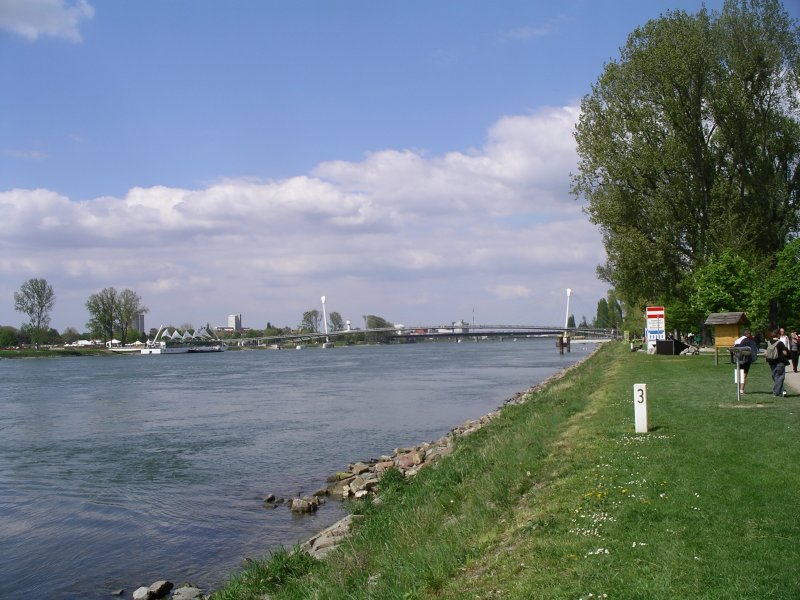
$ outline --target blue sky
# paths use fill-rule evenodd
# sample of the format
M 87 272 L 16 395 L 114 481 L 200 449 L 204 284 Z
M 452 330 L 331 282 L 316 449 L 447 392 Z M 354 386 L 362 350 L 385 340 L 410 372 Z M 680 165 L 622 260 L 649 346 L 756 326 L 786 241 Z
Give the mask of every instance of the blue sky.
M 634 28 L 670 9 L 700 10 L 701 1 L 402 1 L 238 1 L 0 0 L 0 212 L 5 232 L 0 243 L 0 324 L 20 325 L 26 317 L 13 311 L 13 292 L 30 277 L 45 277 L 57 291 L 52 326 L 85 328 L 87 296 L 107 286 L 135 289 L 149 308 L 146 325 L 225 323 L 227 314 L 242 313 L 244 326 L 293 325 L 326 294 L 328 307 L 360 326 L 364 314 L 377 314 L 399 324 L 433 324 L 463 319 L 484 323 L 559 324 L 564 320 L 567 287 L 574 289 L 570 313 L 591 318 L 608 285 L 595 279 L 595 266 L 604 259 L 600 236 L 569 192 L 569 175 L 577 164 L 571 133 L 582 97 Z M 797 19 L 797 2 L 786 2 L 785 7 Z

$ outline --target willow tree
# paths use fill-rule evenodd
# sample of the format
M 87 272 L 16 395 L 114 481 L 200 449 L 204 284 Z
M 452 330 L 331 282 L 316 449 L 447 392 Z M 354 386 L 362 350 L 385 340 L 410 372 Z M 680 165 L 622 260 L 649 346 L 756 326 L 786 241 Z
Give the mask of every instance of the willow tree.
M 728 250 L 755 264 L 771 260 L 798 228 L 800 136 L 798 101 L 800 60 L 798 28 L 777 0 L 727 0 L 720 14 L 703 9 L 698 13 L 668 12 L 631 33 L 617 60 L 609 62 L 582 103 L 582 111 L 575 133 L 579 157 L 578 172 L 573 177 L 573 194 L 587 198 L 587 213 L 602 233 L 607 259 L 597 270 L 601 278 L 611 283 L 624 301 L 662 300 L 690 294 L 693 272 Z

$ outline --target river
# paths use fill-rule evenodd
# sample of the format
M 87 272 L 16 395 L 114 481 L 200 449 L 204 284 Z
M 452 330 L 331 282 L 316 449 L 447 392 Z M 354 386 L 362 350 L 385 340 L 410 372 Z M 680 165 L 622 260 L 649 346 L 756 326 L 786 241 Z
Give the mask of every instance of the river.
M 257 557 L 305 539 L 343 516 L 338 502 L 329 502 L 315 515 L 296 517 L 287 508 L 265 509 L 261 500 L 269 492 L 285 497 L 310 493 L 323 486 L 326 477 L 353 462 L 391 453 L 395 448 L 437 439 L 459 423 L 486 414 L 513 396 L 586 355 L 590 347 L 577 347 L 571 354 L 559 355 L 551 339 L 521 339 L 517 341 L 453 342 L 272 351 L 233 351 L 208 355 L 118 356 L 0 360 L 0 598 L 107 598 L 114 589 L 125 589 L 127 594 L 162 577 L 177 582 L 191 581 L 207 590 L 215 588 L 248 557 Z

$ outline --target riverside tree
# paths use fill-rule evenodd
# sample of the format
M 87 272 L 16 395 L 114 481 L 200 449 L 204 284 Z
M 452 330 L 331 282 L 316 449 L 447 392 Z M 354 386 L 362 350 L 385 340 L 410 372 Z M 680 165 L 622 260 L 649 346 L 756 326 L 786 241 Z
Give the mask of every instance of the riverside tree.
M 14 293 L 14 306 L 16 311 L 26 314 L 31 321 L 26 325 L 32 340 L 38 350 L 44 335 L 48 329 L 50 321 L 50 313 L 55 303 L 55 295 L 52 286 L 43 278 L 34 278 L 23 283 L 19 291 Z
M 127 343 L 128 339 L 128 331 L 133 319 L 139 315 L 149 312 L 148 308 L 142 304 L 141 297 L 135 292 L 129 289 L 125 289 L 117 296 L 117 307 L 116 314 L 117 322 L 121 336 L 120 337 L 123 343 Z
M 87 327 L 94 335 L 99 335 L 106 342 L 113 339 L 114 328 L 116 321 L 118 293 L 114 287 L 108 287 L 90 296 L 86 303 L 86 308 L 89 313 L 90 317 Z
M 364 315 L 363 318 L 365 322 L 365 329 L 369 330 L 382 329 L 390 329 L 395 326 L 390 322 L 381 317 L 374 315 Z M 365 335 L 366 341 L 372 343 L 387 343 L 393 336 L 393 332 L 378 332 L 372 331 Z
M 318 333 L 321 320 L 321 316 L 318 310 L 315 309 L 304 312 L 300 326 L 300 329 L 314 333 Z
M 329 324 L 332 332 L 344 331 L 345 324 L 343 319 L 339 312 L 331 312 L 329 316 Z
M 583 102 L 575 135 L 579 157 L 578 172 L 573 177 L 573 193 L 588 200 L 586 212 L 600 230 L 608 259 L 597 271 L 627 303 L 682 298 L 688 302 L 695 272 L 730 250 L 752 264 L 771 263 L 797 229 L 800 200 L 800 132 L 798 102 L 800 87 L 800 33 L 778 0 L 726 0 L 720 13 L 703 10 L 693 15 L 680 11 L 668 12 L 631 33 L 617 60 L 609 62 Z
M 129 289 L 119 292 L 113 287 L 108 287 L 90 296 L 86 303 L 86 308 L 90 315 L 90 319 L 87 326 L 92 333 L 101 336 L 105 342 L 114 338 L 114 332 L 118 331 L 123 342 L 127 342 L 127 334 L 132 320 L 136 315 L 145 313 L 150 310 L 142 304 L 141 299 L 137 293 Z

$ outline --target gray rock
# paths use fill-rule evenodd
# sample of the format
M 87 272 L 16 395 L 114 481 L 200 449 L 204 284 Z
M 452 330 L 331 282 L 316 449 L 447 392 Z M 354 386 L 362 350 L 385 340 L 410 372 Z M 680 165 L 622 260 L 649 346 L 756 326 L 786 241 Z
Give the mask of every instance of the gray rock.
M 355 494 L 363 489 L 365 484 L 365 480 L 360 476 L 356 476 L 350 483 L 350 491 Z
M 149 591 L 148 587 L 142 586 L 134 591 L 132 596 L 134 600 L 151 600 L 152 596 L 150 591 Z
M 169 593 L 173 587 L 173 583 L 165 580 L 155 581 L 149 588 L 149 592 L 151 593 L 151 598 L 158 599 L 165 597 Z
M 382 460 L 375 465 L 375 473 L 381 473 L 386 470 L 390 468 L 394 467 L 394 462 L 391 458 L 388 460 Z
M 362 462 L 357 462 L 352 465 L 350 469 L 351 473 L 355 475 L 360 475 L 370 470 L 370 466 Z
M 183 587 L 178 588 L 172 596 L 172 600 L 205 600 L 205 597 L 201 589 L 196 587 L 187 585 Z
M 313 497 L 295 498 L 290 501 L 290 508 L 292 512 L 299 514 L 303 514 L 316 512 L 320 504 L 321 504 L 325 501 L 321 498 L 312 496 Z
M 321 558 L 337 546 L 346 537 L 349 532 L 353 517 L 353 515 L 348 515 L 339 521 L 313 537 L 301 546 L 301 550 L 306 552 L 316 558 Z

